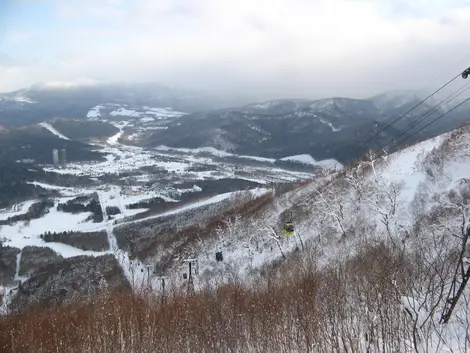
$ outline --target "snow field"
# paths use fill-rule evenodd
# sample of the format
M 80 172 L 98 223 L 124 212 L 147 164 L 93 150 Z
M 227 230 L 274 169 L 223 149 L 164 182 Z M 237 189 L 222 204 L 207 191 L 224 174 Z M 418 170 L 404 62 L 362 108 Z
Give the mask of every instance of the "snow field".
M 311 156 L 307 154 L 301 154 L 303 155 L 298 155 L 285 157 L 280 159 L 281 160 L 300 162 L 306 164 L 315 165 L 324 168 L 337 167 L 334 169 L 338 170 L 343 169 L 343 165 L 337 161 L 333 159 L 329 159 L 325 160 L 317 161 Z
M 108 104 L 103 104 L 93 107 L 87 114 L 87 118 L 94 118 L 103 117 L 102 109 L 113 109 L 109 114 L 109 116 L 118 117 L 129 117 L 147 119 L 166 119 L 179 117 L 187 113 L 176 111 L 168 107 L 166 108 L 144 106 L 140 109 L 134 108 L 127 105 L 114 104 L 106 103 Z M 154 116 L 152 118 L 148 116 Z

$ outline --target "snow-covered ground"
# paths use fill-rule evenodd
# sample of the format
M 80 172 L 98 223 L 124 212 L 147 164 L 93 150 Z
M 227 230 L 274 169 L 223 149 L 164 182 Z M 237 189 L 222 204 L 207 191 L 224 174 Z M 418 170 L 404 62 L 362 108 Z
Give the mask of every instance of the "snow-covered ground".
M 46 243 L 39 236 L 46 232 L 60 232 L 72 230 L 84 232 L 89 232 L 103 230 L 105 225 L 85 221 L 85 219 L 91 215 L 91 213 L 70 214 L 58 211 L 56 206 L 42 218 L 30 220 L 29 222 L 18 222 L 12 225 L 5 225 L 1 228 L 5 244 L 21 249 L 27 246 L 47 246 L 52 248 L 65 257 L 76 256 L 86 253 L 91 255 L 91 252 L 87 252 L 65 245 L 53 243 Z M 59 251 L 53 248 L 61 248 Z
M 144 188 L 140 185 L 103 185 L 96 188 L 80 188 L 56 186 L 35 181 L 29 183 L 46 189 L 58 191 L 64 196 L 56 199 L 54 207 L 42 218 L 2 226 L 2 236 L 5 244 L 21 249 L 27 246 L 40 246 L 49 247 L 65 257 L 84 255 L 98 256 L 107 253 L 113 253 L 119 261 L 129 279 L 133 271 L 143 265 L 137 261 L 130 261 L 128 255 L 117 247 L 116 239 L 113 234 L 114 221 L 119 221 L 145 211 L 148 209 L 127 209 L 127 205 L 158 197 L 168 202 L 178 202 L 171 195 L 202 192 L 201 188 L 195 185 L 188 189 L 170 187 L 161 185 L 152 189 Z M 108 139 L 102 151 L 106 154 L 106 161 L 99 163 L 70 163 L 64 168 L 45 167 L 45 170 L 62 174 L 83 175 L 95 178 L 107 174 L 115 174 L 125 172 L 134 172 L 142 167 L 154 166 L 163 172 L 178 175 L 177 180 L 185 180 L 185 175 L 190 176 L 191 180 L 218 179 L 235 176 L 233 167 L 227 168 L 207 157 L 196 156 L 198 151 L 182 156 L 177 156 L 161 151 L 151 151 L 136 147 L 123 145 L 119 141 L 126 127 L 130 125 L 129 121 L 112 122 L 119 129 L 118 133 Z M 61 232 L 70 230 L 84 232 L 106 231 L 111 245 L 109 251 L 105 252 L 84 251 L 65 244 L 45 242 L 39 236 L 46 232 Z M 120 214 L 114 216 L 112 221 L 106 219 L 99 224 L 86 219 L 92 214 L 88 213 L 71 214 L 58 211 L 57 204 L 62 203 L 81 195 L 90 194 L 97 190 L 103 210 L 108 206 L 115 206 L 122 210 Z M 232 192 L 215 196 L 147 218 L 152 219 L 178 213 L 225 200 L 232 196 Z M 28 208 L 36 201 L 32 200 L 0 212 L 0 219 L 5 221 L 8 217 L 26 213 Z M 272 175 L 273 179 L 279 178 L 289 180 L 311 176 L 306 173 L 296 173 L 279 169 Z M 187 170 L 196 165 L 213 166 L 215 171 L 194 172 Z M 135 176 L 135 182 L 147 182 L 153 179 L 150 173 Z M 47 124 L 42 125 L 60 137 L 60 133 Z M 253 178 L 252 180 L 266 184 L 266 180 Z M 158 184 L 158 178 L 153 180 Z M 239 177 L 247 180 L 251 178 Z M 255 190 L 255 194 L 261 191 Z
M 208 153 L 218 157 L 233 157 L 256 160 L 261 162 L 274 163 L 276 159 L 254 156 L 238 155 L 217 149 L 213 147 L 202 147 L 193 149 L 185 148 L 178 148 L 168 147 L 164 145 L 161 145 L 155 148 L 158 151 L 176 151 L 193 154 Z
M 0 220 L 5 220 L 11 217 L 25 213 L 31 205 L 35 203 L 35 200 L 31 200 L 20 204 L 17 204 L 13 206 L 9 209 L 1 209 L 0 212 Z
M 186 113 L 174 110 L 169 107 L 151 107 L 147 106 L 139 107 L 132 106 L 125 104 L 111 104 L 101 104 L 94 107 L 87 113 L 87 118 L 104 118 L 109 116 L 112 117 L 124 117 L 141 118 L 141 121 L 148 121 L 176 118 L 186 114 Z
M 98 163 L 68 163 L 66 167 L 55 168 L 47 165 L 44 170 L 63 174 L 84 175 L 98 177 L 107 174 L 115 174 L 127 172 L 136 172 L 143 168 L 154 167 L 161 171 L 165 171 L 183 180 L 188 179 L 195 180 L 235 178 L 250 180 L 260 180 L 260 184 L 272 181 L 292 181 L 311 177 L 312 173 L 296 172 L 280 168 L 273 168 L 274 159 L 252 156 L 241 156 L 210 148 L 186 149 L 181 148 L 175 149 L 163 146 L 150 150 L 121 144 L 119 140 L 123 135 L 126 128 L 130 126 L 130 121 L 112 122 L 120 131 L 108 139 L 106 145 L 100 151 L 106 156 L 106 161 Z M 228 163 L 224 161 L 217 161 L 219 157 L 229 157 L 237 157 L 238 163 Z M 260 166 L 243 166 L 243 160 L 255 160 L 260 162 Z M 206 171 L 194 171 L 194 167 L 205 166 Z M 325 160 L 325 167 L 329 166 L 330 162 Z M 316 165 L 322 165 L 323 161 L 319 161 Z M 243 175 L 239 172 L 243 170 Z
M 311 156 L 307 154 L 302 154 L 300 155 L 290 156 L 282 158 L 280 159 L 282 160 L 299 162 L 304 164 L 308 164 L 321 167 L 324 168 L 330 168 L 333 170 L 340 170 L 344 168 L 342 164 L 337 161 L 333 159 L 329 159 L 317 161 Z
M 320 267 L 351 256 L 362 242 L 372 244 L 394 238 L 411 249 L 418 243 L 426 243 L 429 239 L 409 239 L 407 233 L 413 231 L 414 224 L 433 207 L 446 207 L 459 210 L 461 217 L 449 219 L 443 225 L 434 219 L 428 236 L 459 230 L 463 222 L 466 227 L 470 217 L 468 201 L 459 203 L 456 196 L 447 196 L 451 189 L 455 194 L 470 178 L 470 128 L 463 128 L 459 134 L 448 133 L 412 146 L 391 155 L 363 161 L 357 167 L 332 175 L 340 178 L 325 177 L 278 197 L 262 214 L 233 221 L 229 228 L 214 237 L 208 237 L 196 245 L 200 273 L 210 274 L 215 282 L 233 275 L 246 280 L 251 273 L 291 252 L 309 242 L 315 252 L 315 262 Z M 212 179 L 232 177 L 263 182 L 275 180 L 300 180 L 312 174 L 292 172 L 273 167 L 274 160 L 259 158 L 268 166 L 245 167 L 256 176 L 237 176 L 234 167 L 217 161 L 217 157 L 225 157 L 234 155 L 211 148 L 197 149 L 172 149 L 162 146 L 152 151 L 120 144 L 119 139 L 130 122 L 126 121 L 117 124 L 120 132 L 108 140 L 106 148 L 107 160 L 100 163 L 71 164 L 55 172 L 70 174 L 82 174 L 96 177 L 108 173 L 118 173 L 151 166 L 160 168 L 184 180 Z M 114 231 L 115 224 L 106 219 L 98 224 L 84 221 L 88 214 L 71 215 L 58 212 L 55 206 L 44 218 L 30 221 L 28 227 L 22 222 L 1 228 L 7 244 L 21 248 L 27 245 L 49 246 L 66 257 L 82 254 L 97 255 L 102 253 L 83 251 L 53 243 L 45 243 L 37 236 L 44 231 L 78 230 L 83 231 L 106 230 L 111 247 L 108 252 L 115 255 L 129 280 L 137 287 L 149 280 L 155 289 L 159 288 L 158 278 L 140 270 L 147 266 L 136 260 L 130 260 L 126 252 L 118 249 Z M 128 210 L 124 205 L 155 197 L 161 197 L 174 202 L 164 187 L 145 190 L 136 185 L 132 187 L 109 185 L 101 187 L 98 192 L 103 209 L 107 206 L 118 206 L 123 213 L 114 218 L 127 223 L 124 218 L 146 210 Z M 226 200 L 232 196 L 232 192 L 222 194 L 146 218 L 154 219 L 190 210 L 197 212 L 197 208 Z M 292 210 L 296 229 L 294 236 L 288 237 L 282 234 L 282 223 L 287 218 L 282 214 L 287 210 Z M 328 167 L 336 165 L 336 161 L 315 161 L 309 154 L 283 158 Z M 168 274 L 171 282 L 182 284 L 181 273 L 185 271 L 186 264 L 173 264 Z M 33 202 L 21 204 L 0 213 L 0 220 L 26 211 Z M 74 196 L 75 189 L 37 183 L 46 188 L 55 188 L 65 194 L 61 202 Z M 198 165 L 213 167 L 220 175 L 216 175 L 209 171 L 191 171 Z M 413 307 L 416 298 L 401 296 L 404 306 Z M 214 260 L 215 251 L 223 251 L 224 257 L 223 265 Z M 270 191 L 264 188 L 248 191 L 259 197 Z M 197 187 L 189 188 L 178 192 L 201 192 Z M 144 181 L 152 176 L 146 174 L 138 176 Z M 196 277 L 196 287 L 204 282 Z M 76 190 L 78 194 L 92 190 Z M 253 159 L 258 157 L 236 156 Z M 453 341 L 449 340 L 447 347 L 451 346 Z M 203 152 L 210 156 L 200 156 Z

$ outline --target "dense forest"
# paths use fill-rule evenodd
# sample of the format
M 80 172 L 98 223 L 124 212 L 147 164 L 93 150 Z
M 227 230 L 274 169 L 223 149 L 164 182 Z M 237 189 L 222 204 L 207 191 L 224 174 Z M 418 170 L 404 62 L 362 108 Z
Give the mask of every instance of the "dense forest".
M 84 196 L 75 198 L 64 203 L 59 203 L 57 207 L 58 211 L 60 211 L 74 214 L 84 212 L 89 212 L 93 213 L 91 218 L 94 222 L 98 223 L 103 221 L 103 214 L 101 204 L 97 198 L 96 192 L 90 197 Z
M 103 251 L 109 249 L 109 244 L 106 231 L 87 232 L 67 231 L 61 232 L 47 232 L 40 235 L 41 239 L 42 239 L 46 242 L 58 242 L 72 246 L 80 249 L 86 251 Z
M 108 123 L 100 121 L 94 121 L 71 119 L 56 119 L 49 122 L 52 126 L 66 136 L 72 139 L 79 139 L 100 138 L 109 137 L 119 132 L 119 129 L 112 125 Z
M 118 215 L 116 214 L 121 214 L 121 210 L 116 206 L 106 206 L 106 214 L 109 216 Z
M 165 204 L 166 202 L 165 200 L 159 197 L 155 197 L 155 198 L 148 199 L 126 205 L 127 210 L 128 209 L 136 209 L 151 208 L 153 209 Z

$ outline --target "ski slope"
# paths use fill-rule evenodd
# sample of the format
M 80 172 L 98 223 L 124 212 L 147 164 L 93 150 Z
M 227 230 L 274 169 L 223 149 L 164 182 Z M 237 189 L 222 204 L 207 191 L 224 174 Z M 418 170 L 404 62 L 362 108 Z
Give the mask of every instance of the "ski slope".
M 55 135 L 61 138 L 61 139 L 70 140 L 70 139 L 58 131 L 51 125 L 50 124 L 45 122 L 40 122 L 42 123 L 37 124 L 43 127 L 48 130 Z

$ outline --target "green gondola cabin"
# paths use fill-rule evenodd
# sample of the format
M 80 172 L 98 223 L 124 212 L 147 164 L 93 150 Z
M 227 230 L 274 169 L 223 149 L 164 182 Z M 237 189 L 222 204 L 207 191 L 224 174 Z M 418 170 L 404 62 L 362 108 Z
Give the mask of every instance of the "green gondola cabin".
M 288 235 L 292 235 L 294 232 L 294 226 L 292 222 L 286 222 L 285 221 L 283 230 L 284 234 Z

